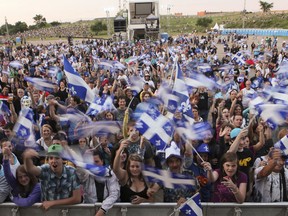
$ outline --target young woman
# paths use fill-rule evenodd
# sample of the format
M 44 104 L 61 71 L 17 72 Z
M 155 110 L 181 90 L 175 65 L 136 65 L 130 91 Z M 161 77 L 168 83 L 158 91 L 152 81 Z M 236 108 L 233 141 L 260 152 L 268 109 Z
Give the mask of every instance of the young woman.
M 24 165 L 20 165 L 16 170 L 16 179 L 13 175 L 10 169 L 9 158 L 9 152 L 10 152 L 9 148 L 4 148 L 3 153 L 4 157 L 3 158 L 3 165 L 4 169 L 5 177 L 9 185 L 11 186 L 12 190 L 12 196 L 14 196 L 10 199 L 17 205 L 23 207 L 31 206 L 35 203 L 37 202 L 41 202 L 41 192 L 40 185 L 36 177 L 26 172 Z
M 137 154 L 131 154 L 128 158 L 127 164 L 126 166 L 126 170 L 121 167 L 120 162 L 121 154 L 124 149 L 128 147 L 129 141 L 124 139 L 120 144 L 120 146 L 116 153 L 113 165 L 113 170 L 119 180 L 119 183 L 121 187 L 120 192 L 120 196 L 121 202 L 130 202 L 133 204 L 139 204 L 148 201 L 147 191 L 148 187 L 144 179 L 141 171 L 142 163 L 142 158 Z
M 214 184 L 214 191 L 212 201 L 215 202 L 232 202 L 243 203 L 245 199 L 246 195 L 247 181 L 247 175 L 242 172 L 238 170 L 238 159 L 236 153 L 228 152 L 223 155 L 220 165 L 220 168 L 213 171 L 209 162 L 202 162 L 203 167 L 207 170 L 207 174 L 208 180 Z
M 44 124 L 41 129 L 41 134 L 42 134 L 41 138 L 36 141 L 36 143 L 40 146 L 42 146 L 39 148 L 43 148 L 46 151 L 48 151 L 48 148 L 51 144 L 52 146 L 52 131 L 53 131 L 51 126 L 48 124 Z

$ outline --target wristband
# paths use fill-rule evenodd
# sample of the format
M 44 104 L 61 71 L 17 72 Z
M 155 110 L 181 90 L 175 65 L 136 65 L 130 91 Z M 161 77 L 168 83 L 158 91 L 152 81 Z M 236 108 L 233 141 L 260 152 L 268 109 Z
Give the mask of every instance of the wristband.
M 106 210 L 101 207 L 100 209 L 105 213 L 103 214 L 106 214 Z

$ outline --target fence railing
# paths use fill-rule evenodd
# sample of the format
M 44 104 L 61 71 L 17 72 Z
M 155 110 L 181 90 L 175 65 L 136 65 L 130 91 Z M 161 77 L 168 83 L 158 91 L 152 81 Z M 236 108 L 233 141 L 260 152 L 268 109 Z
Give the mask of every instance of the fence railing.
M 228 203 L 202 203 L 203 211 L 204 216 L 252 216 L 288 216 L 288 202 L 284 203 L 246 203 L 242 204 Z M 4 203 L 0 205 L 0 215 L 3 216 L 48 216 L 95 216 L 96 211 L 101 205 L 101 203 L 91 204 L 85 204 L 61 206 L 53 207 L 47 211 L 44 211 L 41 207 L 41 203 L 38 203 L 30 207 L 18 207 L 12 203 Z M 138 205 L 133 205 L 129 203 L 116 203 L 112 209 L 106 214 L 110 216 L 171 216 L 173 215 L 178 216 L 179 212 L 176 207 L 176 203 L 145 203 Z

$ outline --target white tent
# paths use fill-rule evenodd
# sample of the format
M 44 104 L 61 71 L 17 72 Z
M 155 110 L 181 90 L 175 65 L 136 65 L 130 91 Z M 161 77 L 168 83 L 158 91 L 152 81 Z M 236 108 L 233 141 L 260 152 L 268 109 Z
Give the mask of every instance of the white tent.
M 213 30 L 219 30 L 219 26 L 217 22 L 212 29 Z

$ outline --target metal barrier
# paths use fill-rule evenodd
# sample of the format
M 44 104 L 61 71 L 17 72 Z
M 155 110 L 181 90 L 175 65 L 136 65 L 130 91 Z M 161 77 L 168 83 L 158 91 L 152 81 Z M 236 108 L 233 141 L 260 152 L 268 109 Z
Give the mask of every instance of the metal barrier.
M 288 216 L 288 203 L 246 203 L 242 204 L 228 203 L 202 203 L 203 211 L 203 216 L 254 216 L 262 215 L 265 216 Z M 41 215 L 46 216 L 94 216 L 96 211 L 101 205 L 101 203 L 91 204 L 84 204 L 54 207 L 47 211 L 42 210 L 40 202 L 30 207 L 18 207 L 12 203 L 4 203 L 0 205 L 0 216 L 37 216 Z M 116 203 L 112 209 L 106 214 L 109 216 L 165 216 L 179 215 L 179 211 L 177 211 L 175 203 L 145 203 L 138 205 L 133 205 L 129 203 Z

